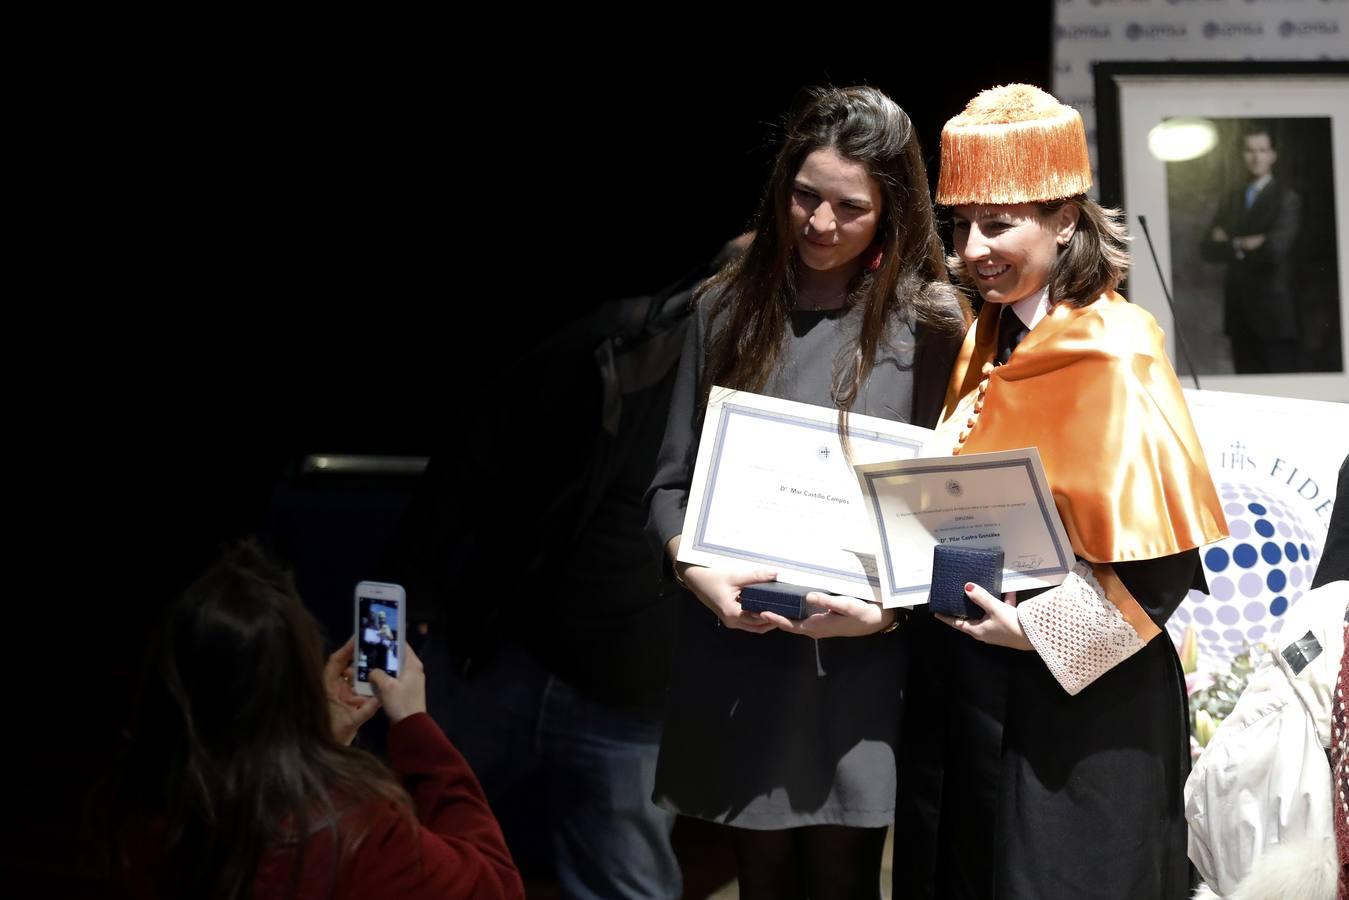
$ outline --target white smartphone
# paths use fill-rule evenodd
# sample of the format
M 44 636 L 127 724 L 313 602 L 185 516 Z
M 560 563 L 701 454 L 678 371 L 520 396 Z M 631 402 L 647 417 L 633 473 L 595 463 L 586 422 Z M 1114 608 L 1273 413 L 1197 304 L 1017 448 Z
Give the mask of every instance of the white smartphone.
M 373 689 L 369 681 L 370 671 L 380 669 L 394 677 L 399 677 L 406 654 L 406 601 L 404 588 L 398 584 L 364 581 L 357 584 L 355 591 L 355 626 L 356 648 L 353 681 L 353 692 L 365 696 L 373 696 Z

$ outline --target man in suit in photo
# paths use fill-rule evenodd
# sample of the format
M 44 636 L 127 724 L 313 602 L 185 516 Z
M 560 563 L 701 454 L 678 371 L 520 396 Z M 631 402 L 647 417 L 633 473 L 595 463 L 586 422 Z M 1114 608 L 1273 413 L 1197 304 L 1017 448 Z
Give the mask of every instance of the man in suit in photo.
M 1271 131 L 1261 126 L 1247 129 L 1242 135 L 1242 155 L 1249 177 L 1244 185 L 1224 194 L 1200 253 L 1206 261 L 1226 263 L 1224 328 L 1229 337 L 1237 374 L 1293 372 L 1301 371 L 1292 258 L 1300 226 L 1301 198 L 1273 175 L 1278 156 Z

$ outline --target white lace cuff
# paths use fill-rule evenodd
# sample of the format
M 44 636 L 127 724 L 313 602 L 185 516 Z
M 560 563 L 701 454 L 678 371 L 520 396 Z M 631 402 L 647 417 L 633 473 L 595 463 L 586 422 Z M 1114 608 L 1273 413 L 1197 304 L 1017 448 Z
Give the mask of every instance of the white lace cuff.
M 1075 695 L 1099 677 L 1143 648 L 1147 643 L 1111 600 L 1089 564 L 1079 561 L 1062 584 L 1017 606 L 1018 617 L 1023 631 L 1052 674 L 1069 695 Z

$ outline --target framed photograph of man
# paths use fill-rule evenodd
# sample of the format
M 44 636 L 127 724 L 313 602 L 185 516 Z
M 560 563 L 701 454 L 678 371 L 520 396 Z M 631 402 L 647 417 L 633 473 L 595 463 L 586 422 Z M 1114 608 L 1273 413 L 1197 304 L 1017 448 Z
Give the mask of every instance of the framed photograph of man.
M 1307 62 L 1099 63 L 1095 68 L 1101 200 L 1124 208 L 1135 240 L 1127 296 L 1153 313 L 1169 336 L 1178 373 L 1187 379 L 1192 371 L 1204 388 L 1325 400 L 1349 400 L 1349 61 Z

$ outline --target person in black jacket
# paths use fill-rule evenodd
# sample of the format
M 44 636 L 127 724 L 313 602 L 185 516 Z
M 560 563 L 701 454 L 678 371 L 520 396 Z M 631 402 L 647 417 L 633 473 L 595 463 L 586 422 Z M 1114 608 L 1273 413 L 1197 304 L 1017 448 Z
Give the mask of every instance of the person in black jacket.
M 393 569 L 418 617 L 431 620 L 431 633 L 423 651 L 429 668 L 453 671 L 428 685 L 430 711 L 474 766 L 516 859 L 525 870 L 553 870 L 566 897 L 679 897 L 682 877 L 669 838 L 675 817 L 650 801 L 672 645 L 675 588 L 661 577 L 660 554 L 644 540 L 644 493 L 654 470 L 695 286 L 741 249 L 740 240 L 728 244 L 716 259 L 655 295 L 608 302 L 551 336 L 509 367 L 483 423 L 432 457 L 394 552 Z

